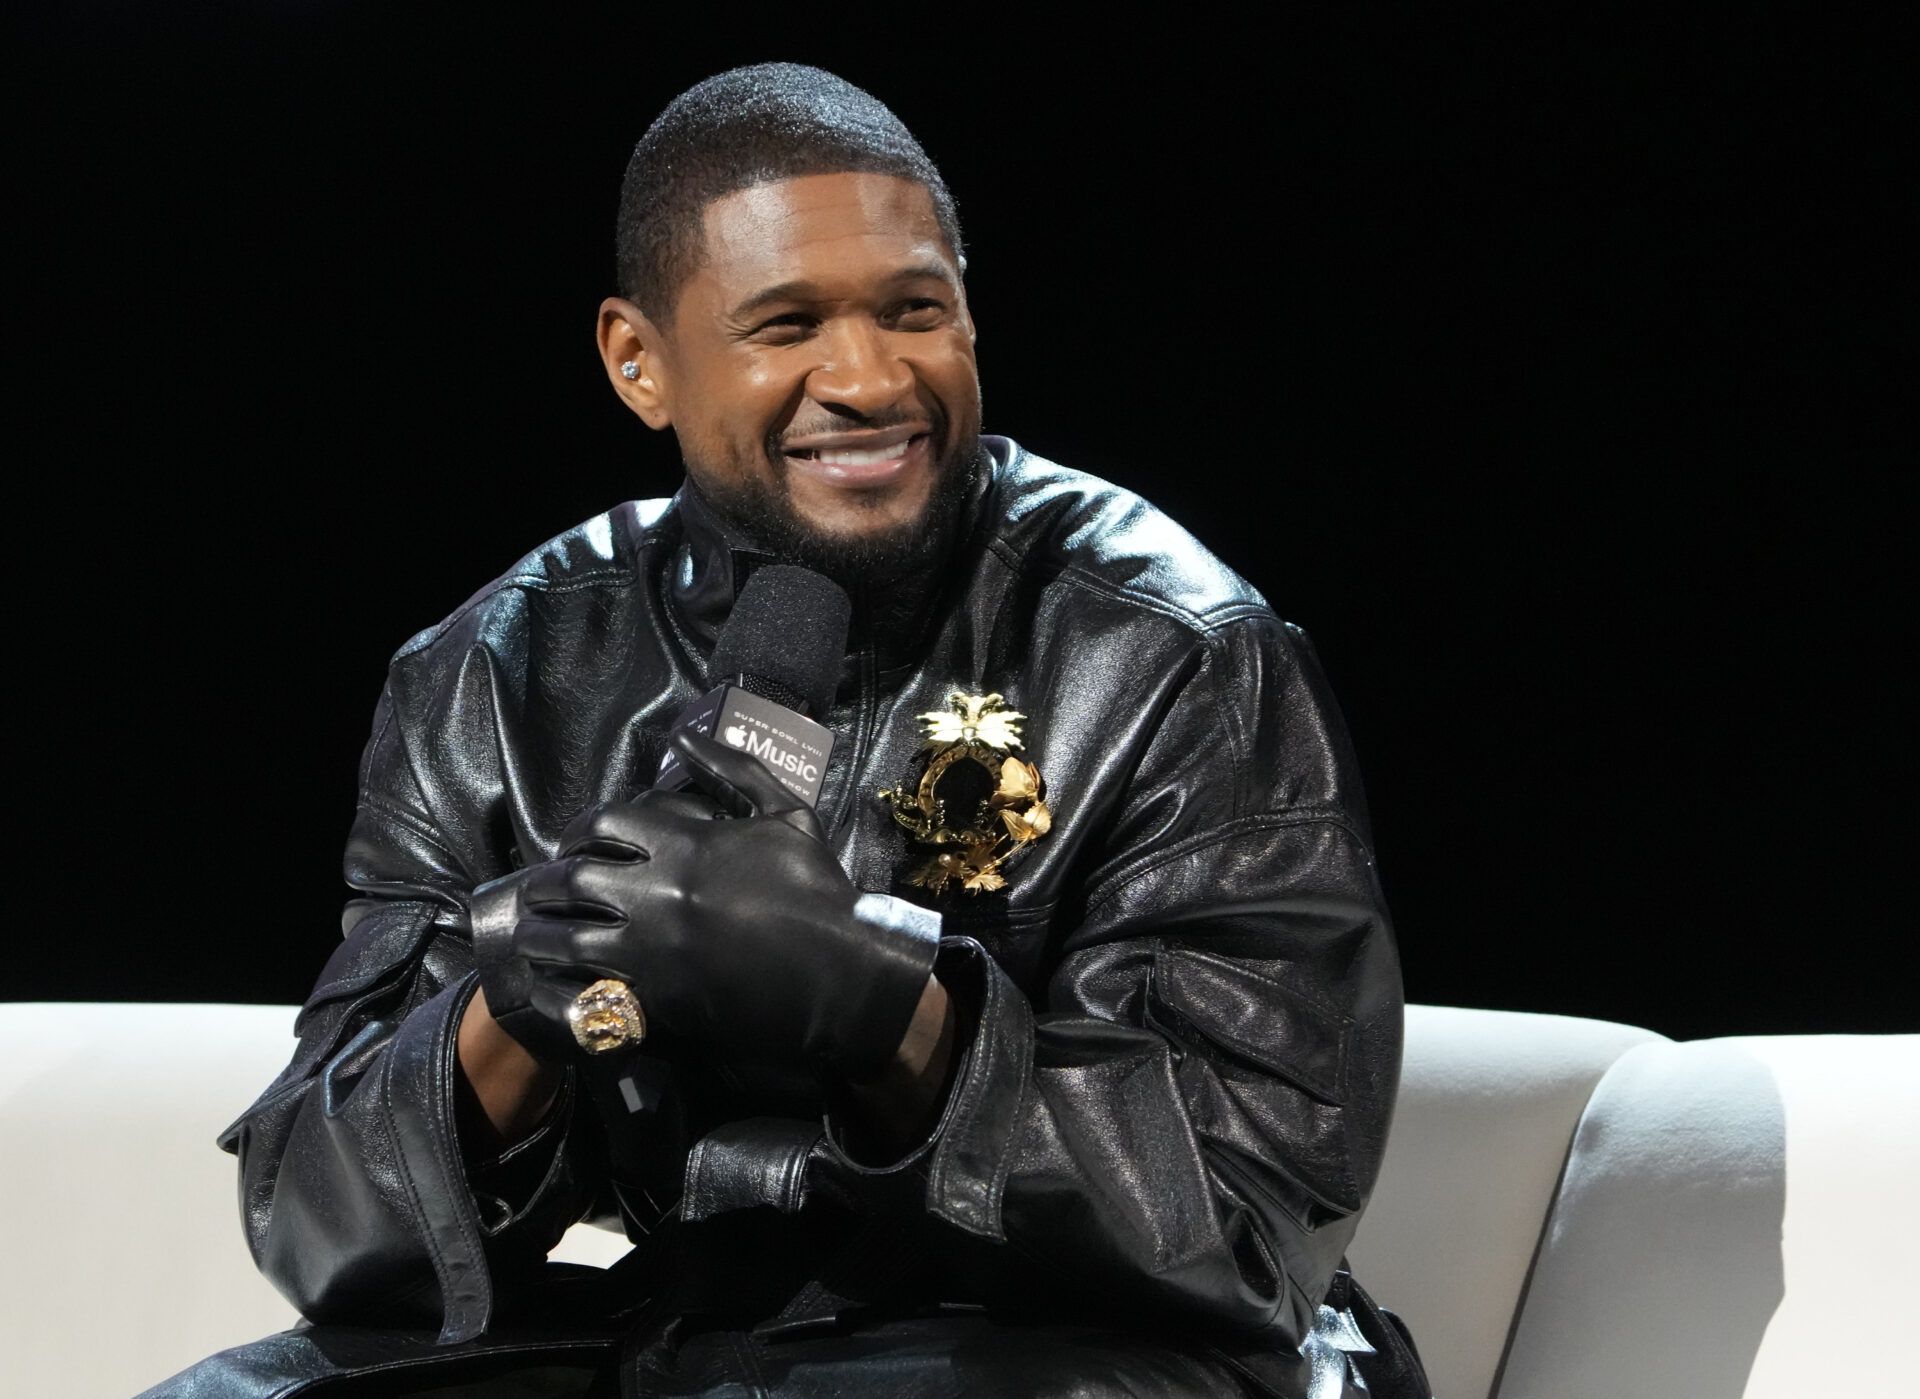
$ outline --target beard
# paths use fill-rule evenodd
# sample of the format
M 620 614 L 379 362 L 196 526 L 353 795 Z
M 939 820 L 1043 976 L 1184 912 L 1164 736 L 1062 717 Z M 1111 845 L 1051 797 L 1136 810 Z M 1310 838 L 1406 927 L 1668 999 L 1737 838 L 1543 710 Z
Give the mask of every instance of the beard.
M 712 508 L 762 550 L 780 559 L 822 573 L 852 592 L 894 583 L 941 563 L 953 546 L 964 504 L 989 459 L 977 432 L 953 443 L 932 461 L 932 486 L 921 517 L 879 530 L 852 535 L 826 532 L 814 526 L 794 508 L 779 433 L 770 434 L 763 447 L 775 470 L 770 481 L 754 473 L 697 471 L 689 461 L 689 473 Z M 943 417 L 932 424 L 934 441 L 945 442 L 948 424 Z M 878 418 L 849 424 L 861 428 L 883 428 L 894 424 Z

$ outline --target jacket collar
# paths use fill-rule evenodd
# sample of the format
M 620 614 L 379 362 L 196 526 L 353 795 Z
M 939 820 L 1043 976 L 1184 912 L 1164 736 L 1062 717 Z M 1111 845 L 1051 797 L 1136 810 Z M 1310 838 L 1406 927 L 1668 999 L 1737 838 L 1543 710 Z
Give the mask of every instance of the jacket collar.
M 1008 438 L 982 436 L 987 460 L 961 510 L 962 525 L 948 556 L 879 590 L 852 589 L 853 621 L 848 643 L 850 659 L 864 650 L 874 651 L 881 671 L 906 662 L 920 651 L 945 585 L 960 568 L 977 538 L 996 484 L 1020 450 Z M 758 566 L 779 560 L 719 513 L 687 478 L 672 501 L 682 537 L 672 556 L 665 589 L 667 604 L 683 632 L 706 658 L 742 587 Z

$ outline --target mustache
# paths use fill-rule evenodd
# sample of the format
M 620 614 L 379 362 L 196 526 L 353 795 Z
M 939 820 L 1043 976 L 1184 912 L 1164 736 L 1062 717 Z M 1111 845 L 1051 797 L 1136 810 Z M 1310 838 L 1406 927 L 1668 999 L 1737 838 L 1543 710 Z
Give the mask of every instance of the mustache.
M 924 421 L 929 424 L 936 442 L 944 443 L 947 433 L 947 417 L 937 406 L 922 412 L 903 407 L 896 407 L 867 415 L 832 414 L 802 422 L 796 422 L 783 429 L 770 434 L 767 440 L 770 453 L 777 456 L 789 439 L 853 431 L 875 431 Z

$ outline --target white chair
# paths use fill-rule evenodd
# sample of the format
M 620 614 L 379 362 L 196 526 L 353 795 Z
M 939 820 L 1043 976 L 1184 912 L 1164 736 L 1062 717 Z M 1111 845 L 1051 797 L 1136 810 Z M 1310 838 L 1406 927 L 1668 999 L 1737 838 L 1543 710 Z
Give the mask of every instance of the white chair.
M 1919 1310 L 1920 1036 L 1757 1037 L 1678 1043 L 1630 1026 L 1543 1015 L 1411 1005 L 1401 1094 L 1383 1173 L 1349 1258 L 1361 1283 L 1409 1322 L 1440 1399 L 1795 1399 L 1915 1393 L 1903 1326 Z M 0 1333 L 7 1395 L 123 1399 L 213 1351 L 293 1325 L 294 1313 L 252 1269 L 238 1221 L 235 1163 L 211 1144 L 290 1056 L 292 1007 L 0 1003 L 0 1177 L 14 1220 L 0 1272 Z M 577 1227 L 556 1256 L 605 1265 L 625 1250 L 623 1238 Z

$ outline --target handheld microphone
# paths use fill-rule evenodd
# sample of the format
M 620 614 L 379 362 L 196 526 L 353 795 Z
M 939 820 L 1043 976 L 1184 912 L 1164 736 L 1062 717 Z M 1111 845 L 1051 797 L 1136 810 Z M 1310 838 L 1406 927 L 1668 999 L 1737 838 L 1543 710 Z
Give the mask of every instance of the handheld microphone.
M 755 571 L 741 588 L 733 610 L 717 639 L 710 670 L 719 683 L 682 713 L 680 723 L 758 757 L 786 788 L 816 807 L 836 735 L 809 716 L 825 716 L 831 705 L 841 671 L 851 618 L 851 600 L 842 588 L 824 575 L 796 565 L 767 564 Z M 891 894 L 860 893 L 853 912 L 855 920 L 887 935 L 906 934 L 938 943 L 942 926 L 939 913 Z M 669 749 L 654 786 L 678 790 L 690 780 L 676 753 Z M 630 1112 L 646 1098 L 622 1088 Z
M 793 565 L 769 564 L 757 569 L 745 583 L 717 640 L 710 669 L 717 685 L 684 711 L 675 725 L 714 737 L 761 760 L 781 783 L 812 806 L 816 806 L 836 737 L 816 719 L 830 708 L 841 670 L 851 617 L 851 601 L 839 586 L 821 574 Z M 653 786 L 671 790 L 685 787 L 690 777 L 672 749 L 667 750 Z
M 709 672 L 715 686 L 681 712 L 673 728 L 690 728 L 758 758 L 785 787 L 816 807 L 836 736 L 815 718 L 829 711 L 842 667 L 851 618 L 851 602 L 844 590 L 826 576 L 798 566 L 767 563 L 756 570 L 743 585 L 716 641 Z M 626 1154 L 632 1128 L 616 1125 L 657 1111 L 665 1101 L 672 1072 L 668 1062 L 643 1051 L 626 1054 L 588 1076 L 612 1132 L 616 1157 Z M 925 911 L 899 912 L 888 895 L 862 897 L 856 916 L 889 925 Z M 691 775 L 669 746 L 652 786 L 675 791 L 688 785 Z

